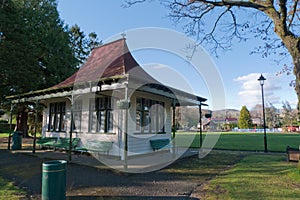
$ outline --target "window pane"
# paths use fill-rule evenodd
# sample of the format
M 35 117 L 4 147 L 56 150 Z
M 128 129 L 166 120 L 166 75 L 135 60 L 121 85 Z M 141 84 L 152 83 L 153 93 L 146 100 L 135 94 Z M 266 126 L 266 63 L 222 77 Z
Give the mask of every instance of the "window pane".
M 73 129 L 79 131 L 81 130 L 81 112 L 75 112 L 74 115 L 74 125 Z
M 144 112 L 143 120 L 144 122 L 143 126 L 144 132 L 149 132 L 150 118 L 149 113 L 148 112 Z
M 66 131 L 66 118 L 65 113 L 62 113 L 61 120 L 62 120 L 61 125 L 60 131 Z
M 54 131 L 55 129 L 55 113 L 52 113 L 50 116 L 49 126 L 50 124 L 49 129 L 50 131 Z
M 136 129 L 137 131 L 141 131 L 141 126 L 142 122 L 141 119 L 142 121 L 142 116 L 140 115 L 142 115 L 141 111 L 136 111 Z
M 89 121 L 90 122 L 89 125 L 89 132 L 96 132 L 97 122 L 97 118 L 96 111 L 92 111 L 94 112 L 90 112 Z
M 74 108 L 73 115 L 74 116 L 73 119 L 73 130 L 80 131 L 81 129 L 81 123 L 82 107 L 82 100 L 78 100 L 76 101 L 75 102 L 73 108 Z
M 105 111 L 98 111 L 98 132 L 104 133 L 105 131 Z
M 142 110 L 142 99 L 141 98 L 137 98 L 136 103 L 136 109 L 138 110 Z
M 157 113 L 158 115 L 157 110 L 157 104 L 153 104 L 155 105 L 152 105 L 150 109 L 151 123 L 150 122 L 151 128 L 151 132 L 154 133 L 157 131 L 157 126 L 156 128 L 157 122 L 156 124 L 157 120 Z
M 107 115 L 108 118 L 107 123 L 107 132 L 113 132 L 113 112 L 110 110 L 106 111 L 108 112 Z
M 58 114 L 57 112 L 56 116 L 55 125 L 55 131 L 60 131 L 60 119 L 61 121 L 60 117 L 61 117 L 59 112 Z

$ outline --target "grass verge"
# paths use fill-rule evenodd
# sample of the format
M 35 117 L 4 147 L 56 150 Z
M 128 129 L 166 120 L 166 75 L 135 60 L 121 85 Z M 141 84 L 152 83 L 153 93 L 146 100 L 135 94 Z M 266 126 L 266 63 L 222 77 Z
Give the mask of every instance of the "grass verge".
M 251 155 L 246 157 L 234 167 L 222 173 L 216 178 L 212 180 L 202 188 L 200 192 L 198 191 L 197 197 L 202 199 L 221 199 L 225 200 L 230 199 L 262 199 L 266 200 L 271 199 L 297 199 L 300 195 L 300 174 L 295 163 L 288 163 L 284 156 L 264 155 Z
M 229 167 L 237 163 L 242 159 L 243 155 L 236 153 L 226 153 L 212 152 L 200 160 L 198 156 L 187 158 L 185 158 L 174 163 L 165 169 L 163 169 L 164 172 L 173 173 L 177 175 L 175 176 L 179 176 L 184 180 L 188 180 L 197 182 L 197 184 L 202 183 L 213 178 L 220 173 L 225 170 Z
M 0 133 L 0 138 L 4 138 L 9 136 L 9 133 Z
M 24 198 L 26 194 L 24 191 L 15 186 L 14 186 L 13 182 L 8 181 L 3 178 L 0 175 L 0 199 L 18 200 L 21 198 Z

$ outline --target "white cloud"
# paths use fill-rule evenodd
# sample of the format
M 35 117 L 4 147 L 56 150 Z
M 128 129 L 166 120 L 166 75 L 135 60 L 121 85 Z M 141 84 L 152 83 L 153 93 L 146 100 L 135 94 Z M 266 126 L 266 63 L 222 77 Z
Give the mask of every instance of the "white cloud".
M 246 75 L 235 78 L 234 81 L 240 84 L 240 87 L 238 93 L 238 99 L 240 106 L 245 105 L 250 108 L 254 107 L 257 104 L 261 104 L 261 87 L 258 80 L 257 80 L 260 76 L 262 74 L 258 73 L 251 73 Z M 282 87 L 280 85 L 281 82 L 280 77 L 274 75 L 269 73 L 264 73 L 263 76 L 267 79 L 264 83 L 263 87 L 264 91 L 265 103 L 271 102 L 272 104 L 276 104 L 281 102 L 281 95 L 280 97 Z
M 149 71 L 149 69 L 156 70 L 163 69 L 167 69 L 171 68 L 167 65 L 158 63 L 149 63 L 151 64 L 144 65 L 142 66 L 148 69 Z

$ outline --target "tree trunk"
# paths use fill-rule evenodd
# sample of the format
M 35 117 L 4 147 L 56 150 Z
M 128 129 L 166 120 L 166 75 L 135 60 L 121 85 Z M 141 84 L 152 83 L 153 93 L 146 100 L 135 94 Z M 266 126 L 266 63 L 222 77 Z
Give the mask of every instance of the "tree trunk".
M 18 112 L 16 121 L 17 121 L 16 127 L 16 131 L 21 131 L 23 133 L 23 137 L 28 137 L 28 128 L 27 124 L 28 118 L 28 111 L 26 110 L 26 106 L 24 105 L 20 105 L 18 108 Z
M 284 43 L 290 53 L 293 60 L 294 68 L 293 72 L 294 72 L 295 77 L 295 81 L 294 88 L 295 89 L 298 100 L 297 106 L 298 114 L 298 119 L 300 119 L 300 39 L 294 37 L 288 36 L 283 39 L 283 41 Z
M 279 21 L 274 21 L 275 27 L 275 32 L 281 39 L 285 46 L 289 52 L 293 60 L 294 70 L 293 70 L 295 77 L 295 83 L 294 85 L 298 100 L 297 107 L 298 113 L 298 117 L 300 120 L 300 38 L 299 38 L 292 34 L 283 27 L 281 23 L 275 23 Z
M 293 57 L 294 69 L 294 73 L 296 77 L 295 84 L 295 89 L 298 99 L 297 107 L 298 113 L 298 119 L 300 119 L 300 48 L 298 48 L 298 57 L 297 55 L 294 59 Z
M 291 32 L 287 24 L 286 11 L 286 4 L 280 4 L 280 13 L 277 12 L 276 8 L 272 5 L 268 5 L 269 4 L 273 2 L 269 1 L 271 2 L 266 1 L 267 5 L 266 3 L 268 9 L 263 10 L 264 13 L 270 17 L 274 24 L 274 31 L 282 41 L 285 46 L 289 52 L 293 60 L 294 67 L 295 83 L 295 90 L 297 95 L 298 101 L 297 105 L 298 113 L 298 119 L 300 116 L 300 63 L 300 40 L 299 36 L 296 35 Z M 283 3 L 285 2 L 281 2 L 279 3 Z

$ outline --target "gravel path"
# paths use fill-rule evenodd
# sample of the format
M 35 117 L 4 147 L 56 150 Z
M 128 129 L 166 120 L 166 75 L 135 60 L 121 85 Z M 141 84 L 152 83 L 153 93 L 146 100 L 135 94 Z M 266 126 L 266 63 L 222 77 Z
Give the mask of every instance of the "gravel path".
M 183 199 L 197 199 L 189 197 L 196 184 L 188 180 L 184 180 L 179 175 L 172 173 L 168 173 L 163 170 L 153 172 L 137 174 L 130 174 L 118 173 L 110 170 L 100 169 L 88 166 L 80 165 L 73 163 L 67 163 L 67 199 L 151 199 L 156 200 L 161 199 L 165 200 L 172 199 L 180 200 Z M 21 153 L 12 153 L 6 150 L 0 150 L 0 176 L 13 181 L 21 188 L 27 191 L 29 195 L 27 199 L 40 199 L 42 179 L 41 181 L 42 163 L 48 160 Z

